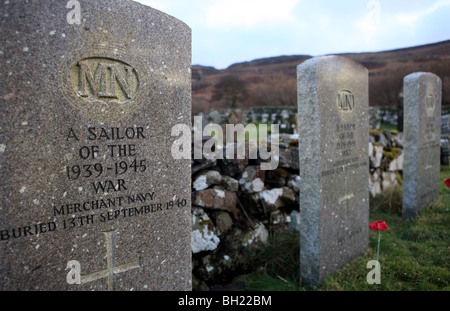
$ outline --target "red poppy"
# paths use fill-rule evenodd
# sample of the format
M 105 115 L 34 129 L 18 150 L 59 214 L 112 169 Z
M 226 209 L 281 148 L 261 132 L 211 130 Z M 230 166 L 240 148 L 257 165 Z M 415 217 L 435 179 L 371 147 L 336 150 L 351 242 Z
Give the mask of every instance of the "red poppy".
M 384 220 L 378 220 L 370 224 L 369 225 L 370 229 L 374 231 L 378 231 L 378 230 L 382 231 L 384 230 L 388 230 L 388 227 Z
M 444 181 L 446 186 L 450 188 L 450 178 L 446 179 Z

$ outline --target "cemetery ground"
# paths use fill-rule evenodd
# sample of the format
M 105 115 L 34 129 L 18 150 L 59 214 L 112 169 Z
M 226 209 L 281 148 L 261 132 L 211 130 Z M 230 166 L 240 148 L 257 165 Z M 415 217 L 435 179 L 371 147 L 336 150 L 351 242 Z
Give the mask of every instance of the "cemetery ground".
M 379 260 L 381 267 L 381 284 L 375 284 L 371 285 L 367 283 L 367 275 L 371 269 L 365 268 L 369 261 L 375 259 L 377 250 L 378 234 L 373 231 L 369 231 L 369 248 L 368 252 L 354 260 L 339 271 L 332 277 L 328 277 L 322 285 L 312 290 L 318 291 L 450 291 L 450 230 L 450 207 L 447 207 L 447 199 L 450 200 L 450 195 L 444 183 L 444 179 L 450 177 L 450 166 L 441 166 L 440 200 L 422 211 L 416 219 L 405 222 L 400 215 L 402 207 L 401 187 L 393 188 L 371 199 L 369 223 L 380 219 L 385 221 L 390 229 L 381 232 L 381 236 Z M 302 291 L 311 290 L 301 286 L 299 281 L 299 262 L 298 258 L 299 248 L 299 237 L 297 232 L 290 231 L 285 234 L 279 234 L 270 238 L 270 243 L 257 255 L 261 270 L 237 278 L 234 282 L 244 284 L 245 290 L 266 291 Z

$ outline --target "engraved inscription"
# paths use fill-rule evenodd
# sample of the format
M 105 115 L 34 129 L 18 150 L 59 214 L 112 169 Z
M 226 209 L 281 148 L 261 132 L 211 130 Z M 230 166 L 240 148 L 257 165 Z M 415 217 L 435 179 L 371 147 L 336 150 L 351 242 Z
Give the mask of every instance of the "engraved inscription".
M 135 68 L 123 62 L 111 59 L 93 58 L 90 58 L 79 61 L 72 70 L 71 79 L 72 85 L 79 96 L 89 100 L 96 100 L 109 101 L 113 100 L 119 103 L 122 103 L 133 98 L 137 94 L 139 87 L 139 76 Z
M 128 118 L 133 112 L 149 100 L 149 93 L 150 83 L 148 74 L 140 59 L 136 57 L 127 50 L 122 48 L 114 48 L 107 45 L 86 45 L 81 49 L 68 56 L 62 64 L 59 73 L 59 86 L 64 97 L 71 105 L 79 110 L 87 119 L 105 122 L 118 121 Z
M 339 151 L 341 156 L 346 157 L 351 156 L 353 152 L 352 151 L 353 148 L 356 147 L 356 137 L 355 139 L 356 123 L 340 123 L 342 124 L 337 124 L 336 129 L 336 133 L 339 135 L 336 140 L 336 150 Z
M 350 91 L 346 90 L 342 90 L 338 92 L 337 103 L 338 109 L 341 111 L 348 112 L 352 112 L 354 108 L 355 104 L 354 97 L 352 93 Z
M 177 195 L 164 198 L 161 194 L 150 189 L 137 191 L 131 181 L 145 175 L 150 169 L 146 156 L 142 153 L 144 141 L 150 136 L 142 125 L 132 127 L 88 127 L 81 131 L 69 127 L 61 139 L 67 147 L 67 152 L 64 157 L 65 165 L 60 171 L 70 183 L 74 183 L 74 187 L 79 187 L 78 191 L 90 192 L 90 197 L 80 201 L 66 200 L 59 202 L 55 202 L 46 206 L 51 213 L 52 222 L 38 221 L 31 223 L 27 223 L 8 228 L 0 228 L 0 242 L 16 239 L 46 234 L 53 234 L 63 231 L 94 226 L 105 223 L 113 224 L 125 220 L 132 221 L 134 219 L 185 208 L 189 205 L 187 199 Z M 80 182 L 85 185 L 79 188 Z

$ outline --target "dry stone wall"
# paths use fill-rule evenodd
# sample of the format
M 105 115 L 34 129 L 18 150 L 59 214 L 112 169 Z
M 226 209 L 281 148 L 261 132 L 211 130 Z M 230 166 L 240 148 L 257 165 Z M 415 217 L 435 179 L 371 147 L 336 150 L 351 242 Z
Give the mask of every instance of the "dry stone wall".
M 255 252 L 267 242 L 270 235 L 279 230 L 299 230 L 299 191 L 300 185 L 298 135 L 280 134 L 279 165 L 276 170 L 266 171 L 260 169 L 261 160 L 247 159 L 240 160 L 232 159 L 192 160 L 192 217 L 193 289 L 206 289 L 218 284 L 227 284 L 235 277 L 255 269 Z M 370 163 L 369 186 L 370 198 L 389 188 L 401 184 L 403 164 L 403 137 L 401 133 L 379 130 L 371 130 L 369 138 L 369 152 L 368 156 Z

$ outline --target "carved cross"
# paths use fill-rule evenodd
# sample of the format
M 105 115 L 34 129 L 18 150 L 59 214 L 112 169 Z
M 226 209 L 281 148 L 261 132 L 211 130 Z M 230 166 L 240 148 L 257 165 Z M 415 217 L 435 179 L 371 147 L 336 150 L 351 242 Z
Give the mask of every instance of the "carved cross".
M 107 255 L 107 265 L 106 269 L 98 271 L 85 275 L 81 275 L 81 284 L 88 283 L 103 278 L 107 278 L 108 286 L 108 291 L 114 291 L 114 285 L 115 275 L 119 273 L 125 272 L 130 270 L 140 268 L 140 264 L 139 259 L 119 266 L 115 266 L 114 245 L 114 231 L 109 231 L 104 233 L 106 237 Z
M 345 223 L 347 229 L 348 227 L 348 222 L 349 204 L 349 200 L 353 198 L 354 198 L 355 194 L 353 193 L 349 193 L 348 188 L 348 176 L 346 176 L 345 181 L 345 192 L 346 194 L 338 199 L 340 205 L 342 202 L 346 202 L 346 210 Z

